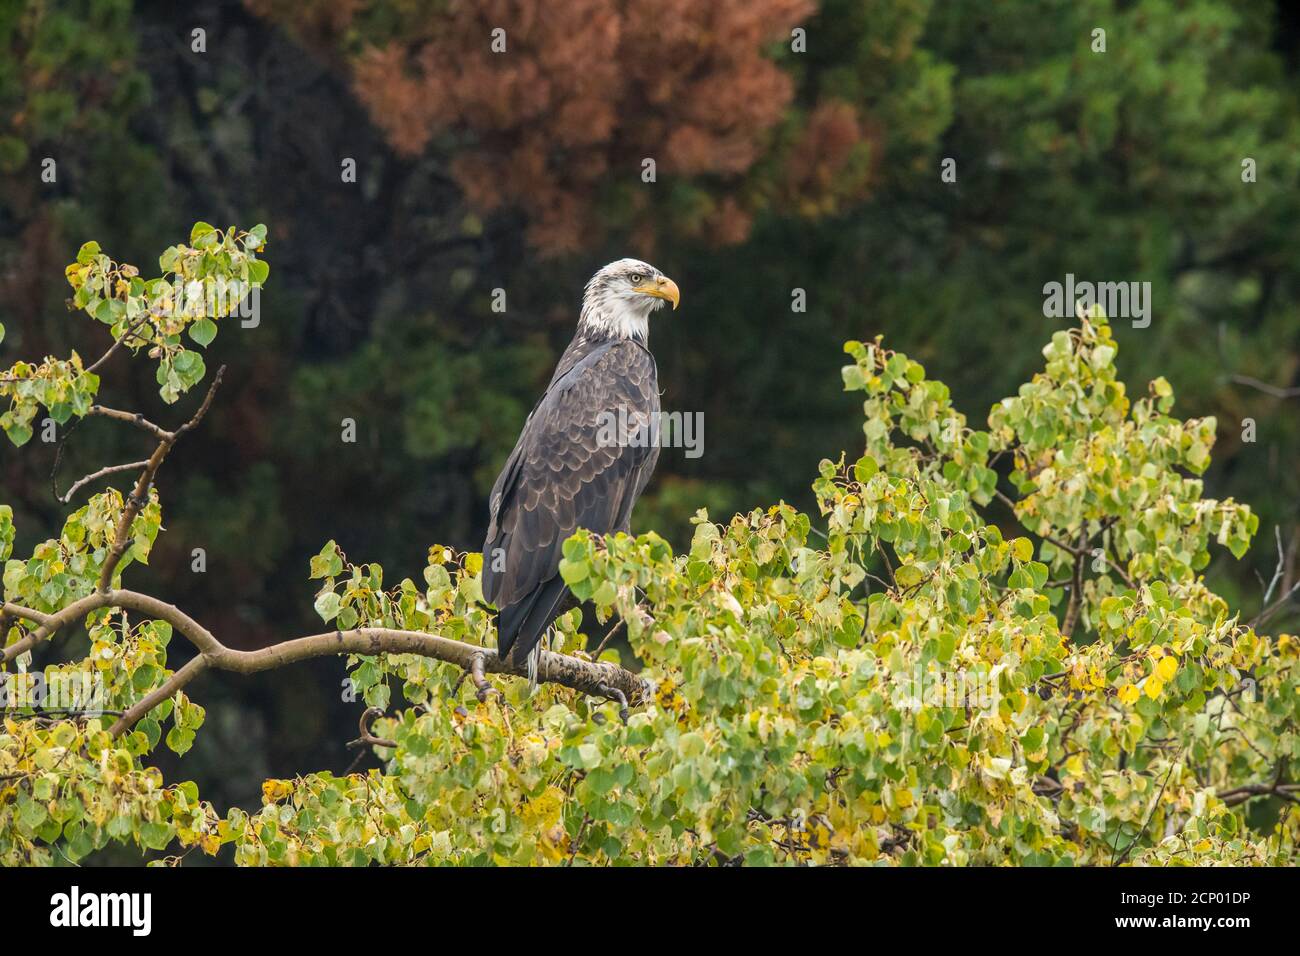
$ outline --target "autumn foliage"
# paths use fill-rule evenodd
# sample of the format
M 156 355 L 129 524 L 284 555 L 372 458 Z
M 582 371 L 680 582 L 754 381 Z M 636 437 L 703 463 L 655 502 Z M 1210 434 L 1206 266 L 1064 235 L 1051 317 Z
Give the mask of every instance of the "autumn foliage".
M 1 430 L 21 447 L 40 408 L 62 421 L 95 417 L 135 426 L 160 442 L 149 460 L 94 472 L 71 489 L 141 467 L 130 495 L 111 485 L 68 515 L 61 532 L 25 551 L 11 505 L 0 504 L 4 718 L 0 723 L 0 865 L 76 863 L 116 843 L 178 863 L 191 848 L 244 865 L 486 864 L 519 865 L 1293 865 L 1300 832 L 1295 723 L 1300 678 L 1294 634 L 1261 630 L 1287 597 L 1247 621 L 1201 575 L 1219 549 L 1242 558 L 1260 525 L 1249 505 L 1203 495 L 1217 421 L 1173 416 L 1174 388 L 1163 376 L 1132 393 L 1117 375 L 1118 342 L 1096 310 L 1043 347 L 1044 367 L 974 428 L 920 363 L 875 341 L 845 343 L 844 390 L 862 396 L 862 454 L 822 460 L 814 483 L 815 513 L 781 503 L 716 522 L 701 508 L 684 551 L 654 532 L 598 536 L 582 529 L 565 541 L 558 571 L 573 595 L 624 628 L 637 671 L 623 669 L 624 651 L 591 642 L 577 607 L 562 616 L 531 688 L 526 668 L 498 659 L 493 611 L 482 601 L 483 556 L 433 544 L 418 581 L 350 560 L 332 539 L 309 561 L 316 613 L 331 630 L 240 653 L 174 603 L 128 586 L 145 571 L 165 515 L 156 477 L 169 448 L 203 418 L 222 376 L 187 423 L 169 432 L 142 416 L 98 405 L 100 378 L 77 357 L 17 363 L 0 375 Z M 192 782 L 169 783 L 155 761 L 161 747 L 185 756 L 205 723 L 206 670 L 251 674 L 334 654 L 348 659 L 347 699 L 361 714 L 357 741 L 383 768 L 262 779 L 260 809 L 219 808 Z M 179 311 L 171 288 L 243 293 L 266 280 L 265 226 L 219 230 L 200 222 L 158 262 L 165 275 L 147 282 L 88 242 L 65 272 L 78 308 L 110 328 L 116 351 L 156 358 L 161 397 L 170 403 L 205 377 L 203 355 L 232 314 L 214 293 Z M 182 666 L 168 645 L 193 646 Z
M 855 149 L 867 138 L 855 108 L 839 100 L 819 104 L 805 121 L 790 111 L 796 82 L 772 57 L 790 49 L 792 30 L 815 11 L 811 0 L 622 0 L 574 0 L 560 4 L 533 0 L 455 1 L 403 19 L 399 35 L 377 42 L 364 42 L 349 54 L 354 91 L 398 154 L 414 157 L 444 136 L 455 151 L 449 169 L 473 205 L 486 213 L 515 207 L 527 215 L 529 242 L 544 252 L 562 252 L 586 245 L 599 234 L 597 206 L 601 201 L 627 209 L 643 246 L 652 243 L 651 207 L 682 196 L 642 189 L 643 161 L 654 159 L 656 176 L 671 184 L 709 177 L 711 190 L 689 192 L 673 216 L 675 229 L 725 243 L 746 238 L 755 208 L 776 198 L 803 212 L 824 209 L 838 187 L 859 190 L 865 183 Z M 299 35 L 322 46 L 346 45 L 348 21 L 364 13 L 356 3 L 293 14 Z M 745 177 L 778 144 L 781 124 L 791 124 L 784 143 L 792 164 L 768 190 Z M 271 0 L 248 0 L 254 10 L 288 20 L 288 11 Z

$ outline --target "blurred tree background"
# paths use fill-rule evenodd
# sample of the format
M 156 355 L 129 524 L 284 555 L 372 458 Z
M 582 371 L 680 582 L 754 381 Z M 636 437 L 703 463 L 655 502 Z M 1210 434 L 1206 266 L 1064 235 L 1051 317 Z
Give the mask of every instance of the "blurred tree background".
M 842 341 L 883 335 L 946 383 L 973 424 L 1039 364 L 1038 343 L 1069 320 L 1043 317 L 1043 284 L 1066 279 L 1151 282 L 1151 326 L 1115 321 L 1133 388 L 1163 373 L 1181 396 L 1180 415 L 1218 415 L 1219 439 L 1207 493 L 1248 501 L 1261 515 L 1261 535 L 1246 562 L 1211 565 L 1215 588 L 1252 614 L 1278 562 L 1272 528 L 1278 527 L 1295 576 L 1300 456 L 1300 108 L 1300 12 L 1282 0 L 1056 0 L 949 5 L 919 0 L 256 0 L 178 4 L 161 0 L 9 0 L 0 14 L 0 306 L 4 361 L 75 349 L 94 356 L 106 342 L 65 310 L 62 268 L 91 236 L 116 258 L 139 264 L 198 221 L 270 224 L 271 279 L 258 326 L 219 337 L 212 358 L 231 366 L 216 408 L 162 477 L 170 515 L 148 576 L 231 645 L 251 648 L 316 629 L 306 562 L 332 536 L 353 557 L 418 577 L 428 545 L 480 546 L 488 488 L 573 329 L 582 282 L 605 261 L 632 253 L 649 259 L 680 283 L 684 307 L 652 330 L 667 409 L 704 412 L 704 456 L 665 453 L 635 521 L 681 544 L 696 507 L 723 516 L 783 498 L 808 508 L 818 459 L 861 448 L 859 402 L 841 392 Z M 179 769 L 218 804 L 256 805 L 263 778 L 349 765 L 358 707 L 341 700 L 338 662 L 320 661 L 251 678 L 207 676 L 208 730 Z M 1 478 L 26 548 L 62 520 L 49 486 L 56 446 L 34 442 L 20 454 L 5 449 Z M 89 464 L 130 459 L 139 436 L 90 422 L 67 441 L 61 489 Z M 171 423 L 148 371 L 119 356 L 105 372 L 105 400 Z M 357 420 L 358 443 L 340 443 L 341 419 Z M 205 573 L 190 570 L 194 547 L 207 552 Z M 41 179 L 45 158 L 57 161 L 56 182 Z M 494 289 L 506 290 L 506 312 L 492 310 Z M 495 28 L 505 30 L 506 52 L 492 52 Z M 946 158 L 955 160 L 956 182 L 940 179 Z M 1254 160 L 1257 181 L 1243 182 L 1243 159 Z M 655 182 L 643 182 L 643 160 L 655 160 Z

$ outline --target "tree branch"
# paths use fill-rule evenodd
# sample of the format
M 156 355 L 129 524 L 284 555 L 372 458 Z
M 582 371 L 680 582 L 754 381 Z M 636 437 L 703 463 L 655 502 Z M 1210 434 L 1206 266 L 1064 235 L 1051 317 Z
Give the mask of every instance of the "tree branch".
M 114 571 L 124 555 L 130 540 L 131 525 L 146 503 L 149 490 L 158 471 L 170 450 L 177 440 L 197 425 L 206 414 L 226 372 L 223 365 L 217 372 L 201 405 L 192 418 L 173 432 L 163 432 L 156 449 L 146 463 L 126 504 L 115 531 L 113 543 L 102 567 L 97 589 L 103 593 L 110 588 Z M 139 424 L 145 420 L 133 416 L 132 420 Z
M 3 651 L 6 663 L 62 628 L 105 606 L 135 611 L 153 619 L 166 621 L 197 648 L 199 654 L 129 709 L 111 727 L 118 735 L 209 668 L 248 675 L 323 656 L 411 653 L 457 665 L 480 679 L 484 673 L 528 677 L 527 661 L 502 660 L 494 650 L 418 631 L 368 627 L 309 635 L 253 651 L 234 650 L 224 645 L 208 630 L 177 607 L 143 593 L 122 589 L 96 592 L 51 615 L 17 605 L 4 604 L 4 612 L 39 624 L 36 630 Z M 650 688 L 640 676 L 610 663 L 591 661 L 543 650 L 538 661 L 537 682 L 555 683 L 586 694 L 639 704 L 649 698 Z
M 1300 396 L 1300 387 L 1281 387 L 1267 383 L 1253 377 L 1241 374 L 1233 374 L 1230 379 L 1235 383 L 1245 385 L 1277 398 L 1288 398 Z
M 165 440 L 171 437 L 171 433 L 148 420 L 140 413 L 133 413 L 98 405 L 94 405 L 88 410 L 87 415 L 108 418 L 130 424 L 140 428 L 160 440 Z
M 63 504 L 68 504 L 79 489 L 100 478 L 113 474 L 145 467 L 149 463 L 146 461 L 139 461 L 105 467 L 85 476 L 74 483 L 65 494 L 57 496 L 57 500 Z
M 1284 550 L 1279 526 L 1275 526 L 1275 537 L 1278 555 L 1278 562 L 1273 575 L 1264 592 L 1261 611 L 1246 625 L 1253 629 L 1267 622 L 1300 588 L 1300 582 L 1290 583 L 1292 568 L 1296 554 L 1296 539 L 1293 538 L 1289 546 Z M 1279 582 L 1283 582 L 1284 593 L 1274 602 L 1269 602 Z
M 372 746 L 390 748 L 396 748 L 399 744 L 388 739 L 375 737 L 371 732 L 371 726 L 374 720 L 383 715 L 383 711 L 377 707 L 371 707 L 363 712 L 359 722 L 360 736 L 347 744 L 347 748 L 358 748 L 366 746 Z
M 148 344 L 148 340 L 136 335 L 137 330 L 151 318 L 150 313 L 145 313 L 115 341 L 102 356 L 83 371 L 87 373 L 94 373 L 101 367 L 120 349 L 124 346 L 128 338 L 135 338 L 140 339 L 140 344 Z
M 116 736 L 129 729 L 150 711 L 164 701 L 172 697 L 208 666 L 207 659 L 201 654 L 194 657 L 170 676 L 167 680 L 125 711 L 114 723 L 110 729 L 111 733 Z
M 1219 792 L 1217 796 L 1228 806 L 1236 806 L 1254 797 L 1261 796 L 1276 796 L 1300 804 L 1300 785 L 1290 784 L 1257 784 L 1238 787 Z
M 1256 629 L 1264 624 L 1286 604 L 1300 589 L 1300 581 L 1297 581 L 1291 588 L 1271 604 L 1261 610 L 1247 625 L 1252 629 Z
M 1061 630 L 1066 638 L 1071 638 L 1077 620 L 1081 605 L 1083 584 L 1083 563 L 1086 552 L 1083 547 L 1086 543 L 1086 533 L 1081 531 L 1080 536 L 1081 548 L 1074 552 L 1072 575 L 1071 590 L 1066 612 Z

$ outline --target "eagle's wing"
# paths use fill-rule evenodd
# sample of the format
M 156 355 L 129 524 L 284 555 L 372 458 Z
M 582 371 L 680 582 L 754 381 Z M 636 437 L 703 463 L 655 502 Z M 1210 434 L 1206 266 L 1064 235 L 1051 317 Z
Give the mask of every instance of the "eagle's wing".
M 626 530 L 633 505 L 657 461 L 658 446 L 610 441 L 608 414 L 616 417 L 623 408 L 629 428 L 649 428 L 659 412 L 655 360 L 635 342 L 619 341 L 598 348 L 556 379 L 533 411 L 491 494 L 489 530 L 484 548 L 483 592 L 486 599 L 498 606 L 499 653 L 506 654 L 519 637 L 516 659 L 528 653 L 550 623 L 564 593 L 557 574 L 564 541 L 580 527 L 603 533 Z

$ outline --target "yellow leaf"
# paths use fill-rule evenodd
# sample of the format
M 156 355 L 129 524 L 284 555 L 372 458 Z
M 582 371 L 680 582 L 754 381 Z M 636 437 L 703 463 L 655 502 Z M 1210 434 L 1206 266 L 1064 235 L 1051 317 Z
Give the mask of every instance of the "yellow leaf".
M 1132 705 L 1137 701 L 1140 695 L 1137 687 L 1131 683 L 1126 682 L 1118 689 L 1118 695 L 1121 702 L 1127 705 Z
M 1162 682 L 1166 683 L 1171 680 L 1177 671 L 1177 663 L 1176 658 L 1169 656 L 1158 661 L 1155 667 L 1155 674 Z
M 1158 698 L 1161 694 L 1166 683 L 1157 676 L 1153 674 L 1145 682 L 1143 689 L 1147 696 L 1153 700 Z
M 264 781 L 262 788 L 265 803 L 274 803 L 290 795 L 293 790 L 292 781 L 286 780 L 269 779 Z

